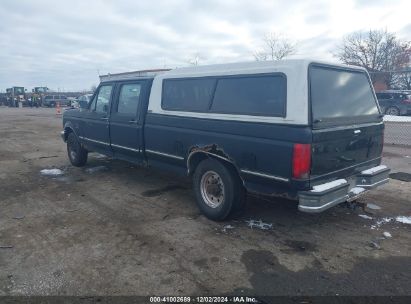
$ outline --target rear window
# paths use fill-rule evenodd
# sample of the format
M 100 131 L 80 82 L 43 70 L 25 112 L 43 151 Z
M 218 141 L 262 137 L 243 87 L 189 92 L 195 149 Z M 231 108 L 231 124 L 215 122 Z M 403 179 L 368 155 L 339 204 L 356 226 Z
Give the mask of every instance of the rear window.
M 344 123 L 373 120 L 380 114 L 374 96 L 367 74 L 363 72 L 350 71 L 346 70 L 329 68 L 317 66 L 310 67 L 310 80 L 312 116 L 314 124 L 329 123 L 335 123 L 339 122 Z

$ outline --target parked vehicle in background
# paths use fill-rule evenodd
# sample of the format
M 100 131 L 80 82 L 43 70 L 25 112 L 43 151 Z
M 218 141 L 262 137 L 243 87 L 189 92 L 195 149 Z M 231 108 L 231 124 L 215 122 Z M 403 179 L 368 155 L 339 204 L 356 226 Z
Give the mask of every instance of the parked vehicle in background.
M 8 88 L 6 89 L 6 93 L 7 105 L 10 107 L 18 107 L 20 102 L 23 106 L 26 105 L 27 100 L 26 99 L 25 88 L 23 87 L 11 87 L 13 88 Z
M 42 105 L 45 95 L 49 90 L 47 87 L 34 87 L 36 88 L 32 89 L 32 97 L 31 95 L 33 105 L 36 106 L 42 106 Z
M 384 91 L 376 93 L 379 104 L 381 108 L 382 112 L 388 115 L 393 115 L 397 116 L 402 115 L 407 115 L 411 114 L 411 93 L 403 91 Z
M 43 100 L 43 106 L 48 107 L 55 107 L 58 102 L 60 106 L 68 106 L 70 105 L 70 101 L 68 100 L 66 96 L 62 95 L 46 95 Z
M 244 208 L 246 192 L 291 198 L 299 202 L 299 210 L 306 212 L 320 212 L 341 203 L 354 200 L 369 190 L 388 182 L 389 169 L 381 164 L 384 126 L 368 73 L 364 68 L 321 63 L 304 60 L 286 60 L 275 62 L 250 62 L 176 69 L 150 77 L 127 77 L 123 74 L 101 77 L 102 82 L 85 108 L 64 111 L 62 138 L 66 142 L 69 160 L 75 166 L 85 166 L 89 150 L 136 163 L 166 169 L 192 177 L 197 203 L 203 214 L 214 220 L 222 220 Z
M 93 94 L 84 94 L 86 95 L 79 96 L 77 99 L 77 105 L 78 103 L 77 107 L 81 107 L 83 108 L 87 107 L 87 106 L 90 101 Z
M 0 93 L 0 106 L 4 106 L 8 105 L 7 102 L 7 98 L 5 93 Z

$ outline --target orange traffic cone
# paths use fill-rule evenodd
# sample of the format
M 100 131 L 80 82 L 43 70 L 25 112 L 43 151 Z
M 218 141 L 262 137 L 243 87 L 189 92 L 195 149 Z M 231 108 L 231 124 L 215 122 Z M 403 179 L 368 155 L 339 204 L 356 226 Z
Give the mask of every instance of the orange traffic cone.
M 61 115 L 61 111 L 60 104 L 58 101 L 56 108 L 56 115 Z

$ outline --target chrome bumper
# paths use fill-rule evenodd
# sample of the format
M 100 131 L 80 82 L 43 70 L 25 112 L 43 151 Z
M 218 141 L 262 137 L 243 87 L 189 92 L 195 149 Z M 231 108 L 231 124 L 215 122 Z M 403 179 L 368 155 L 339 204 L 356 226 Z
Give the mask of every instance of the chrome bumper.
M 302 191 L 298 193 L 299 201 L 298 209 L 303 212 L 314 213 L 318 213 L 344 202 L 354 200 L 361 196 L 370 190 L 388 182 L 390 169 L 385 166 L 379 166 L 363 171 L 354 177 L 354 185 L 351 184 L 346 180 L 335 186 L 326 187 L 328 183 L 321 185 L 324 190 L 318 191 L 313 190 L 309 191 Z

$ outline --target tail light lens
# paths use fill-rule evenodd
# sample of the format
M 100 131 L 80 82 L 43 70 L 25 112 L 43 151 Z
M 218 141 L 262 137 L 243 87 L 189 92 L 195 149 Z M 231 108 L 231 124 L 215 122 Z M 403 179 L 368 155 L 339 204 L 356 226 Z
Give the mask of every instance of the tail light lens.
M 401 101 L 401 103 L 406 104 L 411 104 L 411 99 L 405 99 Z
M 298 144 L 294 144 L 293 153 L 293 170 L 292 174 L 293 178 L 298 179 L 304 179 L 309 177 L 310 170 L 311 164 L 311 145 L 309 144 L 302 144 L 296 143 Z

